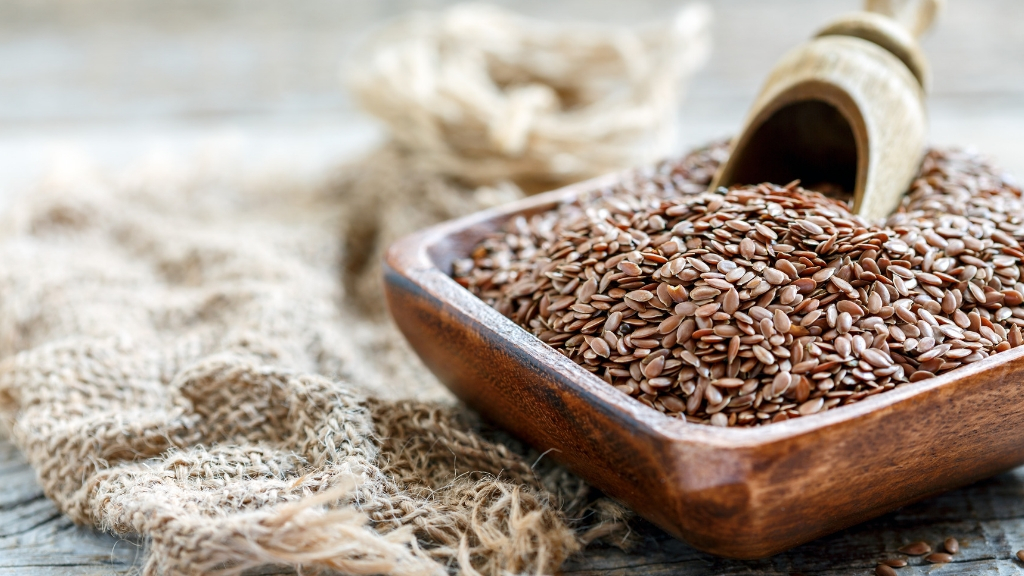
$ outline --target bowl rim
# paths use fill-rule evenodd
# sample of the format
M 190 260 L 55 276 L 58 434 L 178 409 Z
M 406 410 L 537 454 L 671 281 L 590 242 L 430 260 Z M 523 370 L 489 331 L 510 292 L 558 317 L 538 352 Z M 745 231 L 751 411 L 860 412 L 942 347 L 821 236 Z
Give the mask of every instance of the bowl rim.
M 628 170 L 583 181 L 438 224 L 404 237 L 390 247 L 386 256 L 389 267 L 496 338 L 500 338 L 529 356 L 539 364 L 556 371 L 596 408 L 633 421 L 666 440 L 731 448 L 751 448 L 789 440 L 860 420 L 878 412 L 908 406 L 913 398 L 960 381 L 966 381 L 995 366 L 1020 360 L 1024 355 L 1024 346 L 997 353 L 972 364 L 964 365 L 944 374 L 867 397 L 854 404 L 811 415 L 756 427 L 717 427 L 689 422 L 668 416 L 619 391 L 565 356 L 487 304 L 458 283 L 438 263 L 434 252 L 447 239 L 475 228 L 495 230 L 494 222 L 502 223 L 523 212 L 536 213 L 575 200 L 582 194 L 615 184 L 637 171 Z

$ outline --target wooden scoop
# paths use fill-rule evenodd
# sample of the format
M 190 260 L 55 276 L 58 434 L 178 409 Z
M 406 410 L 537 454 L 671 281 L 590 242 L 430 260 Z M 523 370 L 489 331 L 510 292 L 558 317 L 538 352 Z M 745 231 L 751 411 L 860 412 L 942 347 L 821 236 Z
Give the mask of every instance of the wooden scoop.
M 916 39 L 929 28 L 940 7 L 939 0 L 868 0 L 865 11 L 848 14 L 825 26 L 814 38 L 788 53 L 777 63 L 752 107 L 740 137 L 735 140 L 730 157 L 716 175 L 712 187 L 768 182 L 785 183 L 799 178 L 803 186 L 843 198 L 853 197 L 853 211 L 870 219 L 884 218 L 896 208 L 918 169 L 923 155 L 927 128 L 924 97 L 928 79 L 928 65 Z

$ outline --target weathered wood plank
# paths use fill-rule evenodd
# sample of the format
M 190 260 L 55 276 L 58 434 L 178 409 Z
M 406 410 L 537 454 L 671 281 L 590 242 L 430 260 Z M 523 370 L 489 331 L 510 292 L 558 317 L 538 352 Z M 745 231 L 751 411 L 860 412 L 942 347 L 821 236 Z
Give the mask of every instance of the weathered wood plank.
M 1015 551 L 1024 547 L 1024 467 L 1011 472 L 917 503 L 885 516 L 761 561 L 732 561 L 704 554 L 645 523 L 639 522 L 640 544 L 628 553 L 612 547 L 593 547 L 567 563 L 563 573 L 578 576 L 621 576 L 670 574 L 691 575 L 701 574 L 787 576 L 798 574 L 848 576 L 868 574 L 879 559 L 894 556 L 898 546 L 921 539 L 936 545 L 949 535 L 959 538 L 962 548 L 952 564 L 941 566 L 913 566 L 900 570 L 902 575 L 947 574 L 1021 574 L 1024 568 L 1014 557 Z M 22 493 L 33 492 L 18 484 L 32 483 L 39 497 L 20 501 L 0 509 L 0 576 L 7 574 L 45 575 L 50 574 L 126 574 L 137 567 L 143 553 L 139 542 L 114 538 L 73 524 L 43 497 L 32 476 L 21 473 L 28 467 L 19 453 L 6 441 L 0 441 L 0 470 L 18 471 L 6 477 L 0 496 L 5 498 L 9 489 Z M 283 574 L 292 572 L 282 568 L 268 568 L 252 574 Z
M 20 462 L 16 465 L 4 466 L 0 471 L 0 478 L 3 478 L 3 489 L 0 493 L 0 510 L 5 510 L 43 497 L 43 492 L 40 486 L 36 483 L 34 471 L 24 462 Z
M 841 576 L 869 573 L 880 559 L 896 556 L 896 548 L 913 541 L 924 540 L 936 546 L 948 536 L 958 537 L 962 547 L 954 562 L 944 566 L 912 566 L 901 570 L 900 574 L 1017 574 L 1024 572 L 1024 565 L 1014 558 L 1015 552 L 1024 547 L 1024 467 L 1012 472 L 905 507 L 893 513 L 767 559 L 758 561 L 731 561 L 703 554 L 650 526 L 641 526 L 642 543 L 629 553 L 610 548 L 592 550 L 566 564 L 565 573 L 574 575 L 703 574 L 737 575 L 750 574 L 787 576 L 794 574 L 823 574 Z M 922 564 L 921 560 L 911 559 L 911 564 Z
M 24 576 L 27 574 L 32 574 L 32 576 L 109 576 L 112 574 L 126 574 L 129 572 L 121 571 L 113 571 L 109 568 L 101 566 L 88 566 L 59 564 L 52 566 L 17 566 L 10 568 L 0 567 L 0 576 Z
M 138 543 L 117 538 L 75 525 L 46 498 L 36 480 L 34 473 L 14 446 L 6 440 L 0 440 L 0 537 L 0 574 L 125 574 L 132 568 L 141 555 Z
M 57 520 L 61 517 L 60 511 L 48 500 L 40 495 L 39 498 L 21 503 L 11 509 L 0 511 L 0 538 L 19 535 L 28 532 L 49 522 Z

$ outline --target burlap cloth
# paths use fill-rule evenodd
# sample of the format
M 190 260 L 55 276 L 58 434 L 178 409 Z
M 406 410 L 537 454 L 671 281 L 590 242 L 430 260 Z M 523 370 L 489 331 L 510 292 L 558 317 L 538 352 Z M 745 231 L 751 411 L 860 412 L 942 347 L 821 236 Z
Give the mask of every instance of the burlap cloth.
M 0 245 L 0 399 L 4 428 L 37 472 L 45 492 L 73 521 L 119 534 L 140 534 L 147 544 L 146 574 L 201 573 L 273 564 L 356 573 L 420 574 L 454 572 L 493 574 L 549 572 L 590 540 L 616 531 L 624 511 L 557 466 L 480 423 L 453 400 L 418 361 L 382 310 L 378 259 L 384 245 L 401 232 L 508 199 L 494 189 L 473 190 L 406 170 L 400 153 L 388 146 L 325 184 L 302 184 L 264 174 L 244 176 L 220 160 L 148 167 L 114 177 L 70 172 L 44 182 L 6 213 Z M 390 202 L 378 201 L 385 188 Z
M 540 23 L 487 6 L 457 6 L 441 13 L 412 15 L 381 29 L 356 57 L 348 79 L 357 101 L 384 121 L 396 142 L 340 171 L 333 181 L 312 184 L 240 171 L 222 159 L 141 168 L 118 176 L 65 172 L 42 184 L 5 216 L 0 243 L 0 412 L 3 427 L 37 471 L 46 495 L 76 522 L 120 534 L 141 535 L 147 545 L 146 574 L 230 572 L 268 564 L 354 573 L 551 573 L 571 554 L 596 538 L 626 544 L 625 511 L 549 460 L 481 424 L 438 384 L 406 345 L 384 312 L 379 261 L 389 241 L 426 225 L 520 197 L 525 186 L 549 186 L 657 158 L 669 146 L 682 84 L 707 55 L 708 10 L 697 5 L 649 28 Z

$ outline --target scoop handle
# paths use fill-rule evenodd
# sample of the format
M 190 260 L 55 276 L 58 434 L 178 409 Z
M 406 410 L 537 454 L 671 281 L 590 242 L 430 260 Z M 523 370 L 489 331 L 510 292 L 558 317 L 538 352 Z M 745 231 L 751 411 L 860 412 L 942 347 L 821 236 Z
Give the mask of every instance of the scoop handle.
M 865 11 L 881 14 L 889 17 L 899 23 L 916 38 L 920 38 L 929 30 L 941 11 L 945 0 L 865 0 Z
M 712 187 L 799 180 L 806 186 L 852 201 L 853 211 L 871 220 L 885 218 L 896 208 L 915 175 L 924 152 L 928 123 L 923 99 L 929 82 L 928 64 L 915 35 L 928 30 L 940 7 L 939 0 L 866 0 L 868 10 L 846 14 L 829 23 L 809 41 L 793 49 L 776 64 L 755 101 L 730 154 L 713 178 Z

